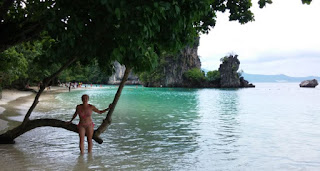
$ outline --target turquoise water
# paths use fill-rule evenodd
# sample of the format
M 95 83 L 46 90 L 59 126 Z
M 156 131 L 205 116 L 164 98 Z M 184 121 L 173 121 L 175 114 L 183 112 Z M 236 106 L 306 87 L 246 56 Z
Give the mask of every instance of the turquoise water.
M 0 152 L 5 155 L 1 162 L 13 160 L 17 162 L 12 165 L 17 169 L 33 170 L 43 168 L 50 170 L 76 170 L 81 169 L 104 170 L 320 170 L 320 88 L 299 88 L 298 83 L 262 83 L 256 84 L 256 88 L 240 89 L 189 89 L 167 88 L 149 88 L 130 86 L 125 87 L 113 116 L 113 123 L 102 136 L 104 143 L 100 144 L 94 143 L 93 154 L 80 156 L 78 146 L 78 134 L 61 129 L 53 128 L 42 128 L 31 131 L 17 138 L 17 144 L 0 146 Z M 101 109 L 105 109 L 113 99 L 117 87 L 99 89 L 79 90 L 60 94 L 55 97 L 56 101 L 44 101 L 42 105 L 50 106 L 52 109 L 48 111 L 35 111 L 34 118 L 49 117 L 67 120 L 71 118 L 77 104 L 81 103 L 80 96 L 87 93 L 90 97 L 90 103 Z M 106 115 L 94 114 L 93 119 L 97 126 Z

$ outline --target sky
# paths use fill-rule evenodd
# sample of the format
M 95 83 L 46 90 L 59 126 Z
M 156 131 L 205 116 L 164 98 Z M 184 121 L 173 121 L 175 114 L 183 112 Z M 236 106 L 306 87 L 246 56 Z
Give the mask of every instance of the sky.
M 320 0 L 313 0 L 310 5 L 302 5 L 301 0 L 273 0 L 273 4 L 268 5 L 262 9 L 258 8 L 257 0 L 252 0 L 253 5 L 252 10 L 255 16 L 255 21 L 242 25 L 237 22 L 228 20 L 228 12 L 224 13 L 218 13 L 216 26 L 207 34 L 200 35 L 200 44 L 198 51 L 203 69 L 212 70 L 218 70 L 220 63 L 220 58 L 230 54 L 237 54 L 240 61 L 240 70 L 250 74 L 259 74 L 270 75 L 283 74 L 296 77 L 313 76 L 320 76 Z

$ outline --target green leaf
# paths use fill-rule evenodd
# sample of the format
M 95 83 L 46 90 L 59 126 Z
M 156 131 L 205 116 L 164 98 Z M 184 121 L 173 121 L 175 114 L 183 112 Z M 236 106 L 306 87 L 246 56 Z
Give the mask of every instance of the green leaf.
M 304 4 L 308 4 L 309 6 L 312 0 L 302 0 L 303 5 Z
M 118 8 L 115 9 L 115 14 L 118 20 L 120 20 L 120 9 Z
M 175 4 L 175 9 L 177 14 L 180 14 L 180 8 L 176 5 Z
M 154 5 L 155 8 L 158 8 L 159 5 L 158 2 L 155 2 Z

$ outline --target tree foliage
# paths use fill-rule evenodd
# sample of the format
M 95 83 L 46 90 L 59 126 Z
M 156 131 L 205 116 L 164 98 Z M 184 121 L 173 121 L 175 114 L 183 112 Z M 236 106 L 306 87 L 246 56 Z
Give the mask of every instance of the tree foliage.
M 76 55 L 84 58 L 84 62 L 92 58 L 97 58 L 101 67 L 107 71 L 110 67 L 110 62 L 116 60 L 127 66 L 134 67 L 136 71 L 149 70 L 156 65 L 157 57 L 162 53 L 173 51 L 178 51 L 181 47 L 194 40 L 195 36 L 200 32 L 207 33 L 215 24 L 215 13 L 218 11 L 230 10 L 230 20 L 238 20 L 243 23 L 253 20 L 253 16 L 250 11 L 251 1 L 220 1 L 213 1 L 207 0 L 197 1 L 193 0 L 173 1 L 143 1 L 115 0 L 109 1 L 105 0 L 95 1 L 36 1 L 12 1 L 6 0 L 1 5 L 1 16 L 0 35 L 5 38 L 0 44 L 2 49 L 6 48 L 10 45 L 38 37 L 41 31 L 47 31 L 49 36 L 56 40 L 56 44 L 53 48 L 52 56 L 58 58 Z
M 0 54 L 1 66 L 0 73 L 1 77 L 0 80 L 2 83 L 0 86 L 8 87 L 12 83 L 11 87 L 15 87 L 19 89 L 23 89 L 27 84 L 38 84 L 43 78 L 47 77 L 56 71 L 62 64 L 52 59 L 46 53 L 47 50 L 54 41 L 48 37 L 41 40 L 32 42 L 26 42 L 12 47 L 6 50 Z
M 41 33 L 45 32 L 56 42 L 51 47 L 51 52 L 48 53 L 53 61 L 62 62 L 73 56 L 77 56 L 84 65 L 94 58 L 97 58 L 98 63 L 102 70 L 111 72 L 111 63 L 116 60 L 125 65 L 134 68 L 135 72 L 150 70 L 156 66 L 159 55 L 178 51 L 187 44 L 193 42 L 195 37 L 200 33 L 206 33 L 216 24 L 216 13 L 228 11 L 230 14 L 229 19 L 238 21 L 242 24 L 255 20 L 253 14 L 250 10 L 252 5 L 251 0 L 184 0 L 180 1 L 150 0 L 137 1 L 123 0 L 109 0 L 87 1 L 82 0 L 74 1 L 57 1 L 53 0 L 43 1 L 4 0 L 0 5 L 0 52 L 11 46 L 20 42 L 41 38 Z M 260 8 L 273 1 L 270 0 L 259 0 Z M 301 0 L 305 3 L 310 3 L 310 0 Z
M 57 71 L 43 79 L 44 84 L 40 89 L 21 126 L 13 131 L 9 131 L 1 137 L 10 141 L 23 132 L 30 122 L 29 117 L 38 102 L 39 97 L 45 86 L 63 70 L 77 60 L 83 65 L 87 66 L 97 61 L 101 70 L 110 73 L 112 69 L 112 63 L 116 60 L 127 67 L 126 72 L 126 78 L 131 68 L 137 72 L 150 70 L 157 65 L 157 60 L 162 54 L 177 52 L 186 45 L 193 42 L 200 33 L 207 33 L 215 25 L 217 12 L 230 11 L 229 20 L 236 20 L 243 24 L 255 19 L 250 9 L 252 0 L 183 0 L 179 1 L 153 0 L 142 0 L 138 1 L 126 0 L 98 0 L 94 1 L 80 0 L 61 1 L 51 0 L 36 0 L 32 1 L 18 0 L 2 0 L 0 4 L 0 53 L 15 45 L 32 40 L 43 40 L 43 34 L 52 40 L 34 60 L 40 62 L 42 68 L 49 67 L 57 68 Z M 122 82 L 107 118 L 102 124 L 107 125 L 111 123 L 111 115 L 119 98 L 124 82 Z M 17 64 L 11 63 L 8 59 L 13 58 L 12 54 L 20 60 L 22 58 L 20 54 L 9 50 L 7 57 L 12 56 L 7 59 L 1 56 L 2 60 L 11 65 L 23 65 L 23 61 Z M 196 79 L 204 77 L 201 71 L 193 71 L 185 76 Z M 259 0 L 260 7 L 264 6 L 269 0 Z M 104 126 L 98 129 L 98 134 L 106 130 Z M 305 3 L 310 3 L 312 0 L 301 0 Z M 61 122 L 53 125 L 58 126 Z M 12 132 L 17 132 L 14 136 Z
M 1 67 L 0 76 L 0 87 L 6 86 L 11 84 L 14 81 L 20 78 L 21 77 L 25 77 L 25 73 L 27 70 L 27 64 L 28 66 L 27 60 L 22 54 L 18 52 L 13 48 L 12 48 L 10 49 L 9 49 L 0 54 L 0 69 Z
M 1 59 L 0 65 L 1 69 L 0 74 L 0 87 L 12 87 L 20 89 L 24 89 L 26 85 L 35 86 L 45 78 L 54 73 L 62 64 L 53 62 L 44 55 L 43 54 L 43 48 L 44 44 L 38 41 L 33 43 L 26 43 L 12 47 L 0 54 Z M 101 71 L 96 60 L 95 60 L 88 65 L 82 65 L 79 61 L 73 65 L 69 68 L 63 71 L 55 81 L 66 82 L 74 81 L 88 83 L 102 83 L 107 84 L 110 75 Z
M 207 78 L 209 82 L 219 82 L 220 80 L 220 72 L 217 70 L 213 70 L 215 71 L 211 71 L 207 72 L 206 78 Z
M 58 78 L 61 83 L 72 82 L 77 81 L 75 82 L 91 83 L 95 84 L 99 84 L 104 83 L 102 84 L 107 84 L 109 80 L 109 76 L 111 76 L 106 73 L 102 72 L 98 66 L 98 65 L 97 61 L 96 61 L 89 65 L 84 65 L 79 62 L 76 63 L 76 64 L 69 68 L 65 70 L 60 74 Z
M 197 68 L 194 68 L 184 73 L 184 75 L 183 75 L 185 79 L 189 81 L 194 85 L 201 85 L 202 82 L 206 80 L 205 75 L 205 74 L 201 69 Z

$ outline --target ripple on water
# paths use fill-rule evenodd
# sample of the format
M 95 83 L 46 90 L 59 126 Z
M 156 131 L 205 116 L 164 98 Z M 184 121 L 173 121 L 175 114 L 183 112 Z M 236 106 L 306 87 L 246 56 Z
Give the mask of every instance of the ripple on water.
M 209 170 L 213 168 L 217 170 L 317 170 L 320 166 L 320 143 L 319 139 L 320 119 L 319 93 L 318 89 L 300 89 L 290 84 L 285 84 L 286 88 L 279 88 L 264 84 L 254 89 L 235 89 L 231 90 L 215 89 L 163 89 L 133 88 L 124 90 L 113 116 L 113 122 L 106 132 L 102 134 L 103 144 L 94 143 L 93 155 L 79 156 L 78 135 L 75 133 L 55 128 L 40 128 L 29 132 L 18 138 L 16 145 L 6 146 L 0 146 L 0 151 L 3 156 L 0 160 L 0 164 L 20 170 L 91 170 Z M 66 120 L 70 119 L 74 111 L 75 105 L 81 103 L 80 98 L 82 94 L 86 93 L 90 95 L 90 102 L 101 108 L 109 104 L 114 96 L 115 88 L 78 91 L 57 95 L 57 105 L 50 105 L 51 110 L 44 110 L 36 111 L 34 118 L 42 118 L 44 113 L 50 117 Z M 95 123 L 99 124 L 105 115 L 94 115 L 93 119 Z M 42 166 L 46 162 L 46 169 Z

